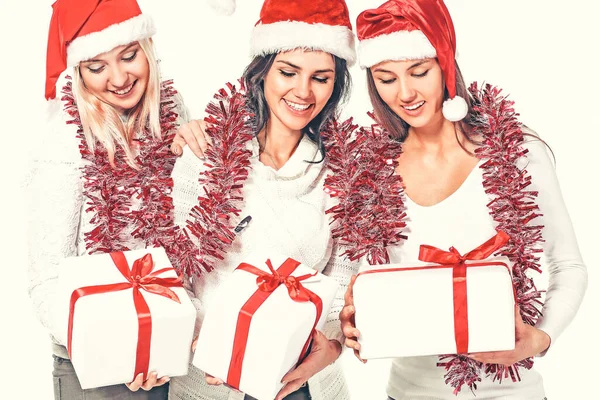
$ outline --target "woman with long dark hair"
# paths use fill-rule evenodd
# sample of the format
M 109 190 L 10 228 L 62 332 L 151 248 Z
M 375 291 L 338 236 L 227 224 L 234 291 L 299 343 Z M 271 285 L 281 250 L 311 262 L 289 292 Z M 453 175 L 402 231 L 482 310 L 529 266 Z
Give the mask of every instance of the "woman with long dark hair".
M 323 331 L 314 334 L 310 354 L 298 367 L 283 377 L 285 385 L 276 399 L 316 399 L 343 400 L 349 397 L 342 373 L 336 362 L 342 350 L 342 336 L 338 315 L 343 303 L 343 293 L 356 267 L 338 256 L 338 248 L 332 237 L 325 211 L 332 203 L 322 188 L 328 173 L 321 134 L 337 117 L 340 105 L 348 95 L 350 80 L 347 65 L 354 61 L 354 39 L 346 5 L 342 0 L 324 2 L 275 0 L 264 2 L 261 17 L 252 34 L 252 62 L 245 68 L 240 87 L 228 89 L 217 94 L 215 104 L 209 106 L 207 133 L 213 143 L 202 160 L 185 147 L 173 170 L 175 223 L 186 229 L 206 270 L 187 271 L 188 288 L 198 311 L 198 331 L 215 292 L 241 262 L 253 252 L 284 254 L 338 280 L 340 288 Z M 170 384 L 170 399 L 251 399 L 223 385 L 221 381 L 191 366 L 189 376 L 173 378 Z

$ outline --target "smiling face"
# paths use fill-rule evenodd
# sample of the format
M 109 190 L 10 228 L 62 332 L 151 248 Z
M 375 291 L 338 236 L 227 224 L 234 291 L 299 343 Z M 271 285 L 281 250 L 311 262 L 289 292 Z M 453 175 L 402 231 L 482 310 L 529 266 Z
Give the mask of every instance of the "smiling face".
M 436 59 L 431 58 L 419 60 L 385 61 L 370 68 L 377 91 L 382 100 L 403 120 L 415 128 L 425 127 L 443 121 L 442 109 L 444 98 L 444 83 L 442 71 Z
M 122 113 L 134 108 L 140 101 L 144 94 L 149 80 L 149 64 L 145 54 L 137 41 L 128 45 L 119 46 L 108 52 L 100 54 L 90 60 L 83 61 L 79 65 L 79 70 L 83 81 L 88 91 L 102 101 L 109 104 Z
M 335 71 L 335 61 L 331 54 L 320 51 L 305 51 L 300 48 L 292 51 L 279 53 L 275 58 L 273 63 L 264 79 L 264 93 L 270 112 L 270 121 L 292 132 L 300 131 L 310 123 L 324 108 L 331 96 L 334 89 Z

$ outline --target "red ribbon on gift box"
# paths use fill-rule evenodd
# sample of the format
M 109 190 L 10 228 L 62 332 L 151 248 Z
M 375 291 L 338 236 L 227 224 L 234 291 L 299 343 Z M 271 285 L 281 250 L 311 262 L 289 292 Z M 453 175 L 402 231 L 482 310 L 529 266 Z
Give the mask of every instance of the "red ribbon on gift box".
M 317 309 L 315 321 L 311 333 L 315 328 L 322 314 L 323 305 L 320 297 L 302 285 L 300 282 L 316 275 L 317 272 L 296 277 L 290 275 L 301 264 L 297 261 L 289 258 L 275 271 L 270 260 L 265 261 L 271 273 L 266 272 L 247 263 L 241 264 L 236 268 L 258 276 L 256 280 L 258 288 L 242 307 L 238 315 L 231 359 L 227 379 L 227 384 L 239 388 L 251 321 L 254 314 L 258 309 L 278 287 L 282 285 L 286 286 L 290 298 L 297 302 L 312 302 Z M 300 359 L 304 355 L 308 348 L 311 336 L 310 334 L 301 352 Z
M 138 337 L 136 353 L 136 364 L 132 382 L 139 373 L 142 373 L 146 381 L 149 366 L 152 325 L 150 310 L 141 290 L 162 296 L 180 303 L 179 296 L 168 287 L 183 287 L 181 277 L 171 278 L 161 278 L 157 276 L 173 268 L 165 268 L 152 272 L 154 262 L 150 253 L 135 261 L 131 270 L 123 252 L 116 252 L 110 254 L 115 266 L 128 282 L 82 287 L 73 291 L 70 302 L 68 329 L 68 342 L 67 349 L 72 359 L 72 336 L 75 306 L 78 300 L 85 296 L 120 291 L 131 288 L 138 319 Z
M 453 268 L 453 293 L 454 315 L 455 339 L 458 354 L 467 353 L 469 341 L 467 284 L 466 273 L 466 268 L 497 265 L 505 267 L 510 272 L 510 268 L 503 262 L 494 262 L 466 263 L 466 261 L 478 261 L 486 259 L 506 244 L 510 238 L 504 231 L 498 231 L 496 235 L 481 245 L 462 256 L 453 246 L 448 252 L 429 245 L 420 245 L 419 260 L 426 262 L 438 263 L 442 265 L 369 270 L 361 272 L 357 276 L 373 273 L 407 271 L 448 268 Z

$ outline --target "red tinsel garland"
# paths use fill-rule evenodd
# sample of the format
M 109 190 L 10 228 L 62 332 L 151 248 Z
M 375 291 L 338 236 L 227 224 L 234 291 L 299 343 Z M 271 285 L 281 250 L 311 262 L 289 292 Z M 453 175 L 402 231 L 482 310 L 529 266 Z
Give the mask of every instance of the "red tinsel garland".
M 120 148 L 115 152 L 114 167 L 110 165 L 106 149 L 98 143 L 93 151 L 90 151 L 83 133 L 79 114 L 72 91 L 72 83 L 68 76 L 69 82 L 63 87 L 61 100 L 65 103 L 65 111 L 73 118 L 66 123 L 77 125 L 77 136 L 81 142 L 79 147 L 82 157 L 85 161 L 82 168 L 83 194 L 86 199 L 85 213 L 94 213 L 90 221 L 95 227 L 89 232 L 84 233 L 86 248 L 90 254 L 129 250 L 127 245 L 132 238 L 142 240 L 146 246 L 161 246 L 165 248 L 175 268 L 180 272 L 187 270 L 198 270 L 197 251 L 181 229 L 174 226 L 172 217 L 173 205 L 171 195 L 173 183 L 170 177 L 176 158 L 170 151 L 169 147 L 176 132 L 178 115 L 175 110 L 176 104 L 173 98 L 177 92 L 172 87 L 172 81 L 162 82 L 160 97 L 160 116 L 161 138 L 156 138 L 147 131 L 142 132 L 137 139 L 139 146 L 139 151 L 135 161 L 140 169 L 134 169 L 126 163 L 124 152 Z M 132 210 L 132 202 L 134 198 L 141 204 L 137 210 Z
M 401 151 L 401 144 L 392 140 L 379 126 L 375 125 L 369 129 L 352 127 L 345 132 L 337 132 L 335 125 L 328 134 L 327 140 L 329 164 L 335 174 L 326 181 L 326 191 L 339 199 L 339 204 L 329 210 L 336 222 L 333 232 L 347 248 L 345 254 L 354 260 L 366 255 L 370 265 L 390 263 L 387 248 L 406 238 L 401 231 L 405 226 L 404 219 L 406 215 L 402 195 L 401 178 L 394 174 Z M 522 316 L 526 323 L 533 325 L 540 314 L 541 294 L 526 273 L 530 269 L 540 272 L 539 257 L 542 226 L 529 223 L 540 214 L 534 201 L 538 193 L 525 190 L 531 184 L 531 176 L 517 167 L 517 160 L 528 153 L 523 147 L 523 134 L 511 101 L 500 95 L 499 89 L 486 84 L 481 90 L 474 82 L 469 89 L 475 102 L 473 109 L 477 116 L 473 133 L 483 138 L 483 145 L 475 151 L 478 158 L 487 159 L 482 165 L 485 192 L 493 199 L 487 206 L 498 227 L 510 236 L 510 243 L 500 252 L 513 262 L 513 282 Z M 509 367 L 480 363 L 463 355 L 441 355 L 438 366 L 446 368 L 445 381 L 458 393 L 465 384 L 474 392 L 483 372 L 494 381 L 509 377 L 514 381 L 520 380 L 519 367 L 530 369 L 533 364 L 533 359 L 525 359 Z M 351 120 L 344 123 L 351 125 Z
M 339 198 L 338 204 L 325 212 L 332 215 L 332 237 L 340 240 L 340 244 L 346 247 L 345 254 L 353 261 L 365 256 L 371 265 L 389 263 L 387 246 L 394 245 L 407 237 L 402 234 L 402 230 L 406 225 L 404 207 L 402 196 L 403 190 L 401 177 L 394 173 L 401 150 L 401 144 L 385 135 L 378 126 L 357 129 L 351 118 L 340 124 L 333 122 L 323 134 L 327 157 L 328 167 L 334 173 L 325 179 L 325 190 L 330 196 Z
M 481 166 L 483 173 L 483 184 L 485 191 L 492 199 L 487 205 L 493 218 L 498 224 L 497 228 L 507 233 L 511 240 L 499 253 L 513 262 L 513 285 L 515 289 L 518 305 L 524 322 L 533 325 L 541 313 L 541 292 L 536 289 L 533 279 L 527 276 L 526 271 L 531 270 L 541 272 L 539 258 L 536 254 L 542 252 L 542 226 L 529 223 L 541 214 L 535 202 L 538 192 L 526 190 L 531 183 L 531 176 L 517 166 L 517 161 L 528 153 L 522 146 L 524 139 L 522 124 L 517 120 L 518 115 L 514 110 L 514 102 L 507 100 L 501 93 L 500 89 L 487 84 L 480 88 L 474 82 L 469 89 L 474 101 L 474 111 L 477 117 L 473 127 L 473 133 L 483 138 L 483 145 L 475 150 L 478 157 L 486 160 Z M 493 380 L 500 382 L 506 377 L 516 381 L 520 380 L 519 368 L 530 369 L 533 365 L 533 358 L 522 360 L 508 367 L 496 364 L 482 364 L 462 355 L 443 355 L 438 365 L 446 368 L 446 382 L 455 388 L 456 395 L 465 383 L 472 391 L 476 390 L 482 371 Z
M 249 173 L 251 152 L 247 147 L 247 143 L 254 137 L 253 133 L 255 129 L 252 112 L 248 108 L 243 83 L 238 91 L 232 84 L 227 84 L 228 91 L 222 88 L 215 96 L 215 101 L 209 104 L 206 110 L 208 115 L 205 119 L 211 126 L 206 130 L 214 143 L 205 152 L 207 170 L 200 174 L 199 181 L 206 193 L 198 198 L 198 204 L 191 210 L 187 226 L 190 233 L 196 237 L 201 251 L 198 261 L 209 272 L 217 260 L 222 260 L 225 247 L 233 242 L 235 235 L 231 221 L 231 215 L 238 216 L 241 211 L 240 204 L 243 200 L 243 187 Z

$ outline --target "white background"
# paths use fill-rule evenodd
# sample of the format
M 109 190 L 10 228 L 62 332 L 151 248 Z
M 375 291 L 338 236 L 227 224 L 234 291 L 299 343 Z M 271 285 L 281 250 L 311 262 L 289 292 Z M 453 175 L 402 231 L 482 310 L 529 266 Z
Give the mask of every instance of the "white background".
M 596 62 L 600 32 L 595 2 L 588 0 L 572 0 L 568 2 L 533 0 L 446 0 L 456 26 L 460 66 L 467 81 L 478 80 L 500 85 L 515 102 L 524 122 L 539 133 L 553 149 L 557 160 L 556 169 L 584 258 L 589 268 L 589 289 L 578 316 L 545 358 L 537 361 L 537 366 L 544 376 L 548 398 L 552 400 L 596 398 L 599 352 L 597 327 L 598 309 L 597 257 L 593 254 L 599 224 L 597 191 L 600 124 L 597 117 L 600 100 L 599 68 Z M 25 175 L 28 154 L 44 132 L 44 91 L 45 57 L 48 23 L 51 15 L 50 0 L 0 0 L 0 133 L 5 147 L 0 158 L 1 184 L 1 302 L 2 318 L 0 323 L 2 399 L 52 399 L 51 358 L 48 338 L 34 316 L 27 293 L 24 221 L 28 213 L 23 207 L 21 183 Z M 158 28 L 155 38 L 164 75 L 174 79 L 194 117 L 201 117 L 206 103 L 218 87 L 237 78 L 248 61 L 248 35 L 259 14 L 261 0 L 242 0 L 234 17 L 218 17 L 211 13 L 203 0 L 139 0 L 142 9 L 154 17 Z M 349 352 L 342 356 L 354 399 L 384 399 L 388 362 L 370 362 L 364 367 Z M 344 116 L 354 115 L 361 123 L 369 123 L 365 113 L 369 108 L 363 70 L 353 67 L 354 89 L 350 104 L 345 109 Z M 381 0 L 349 0 L 348 4 L 353 22 L 360 11 L 379 5 Z

